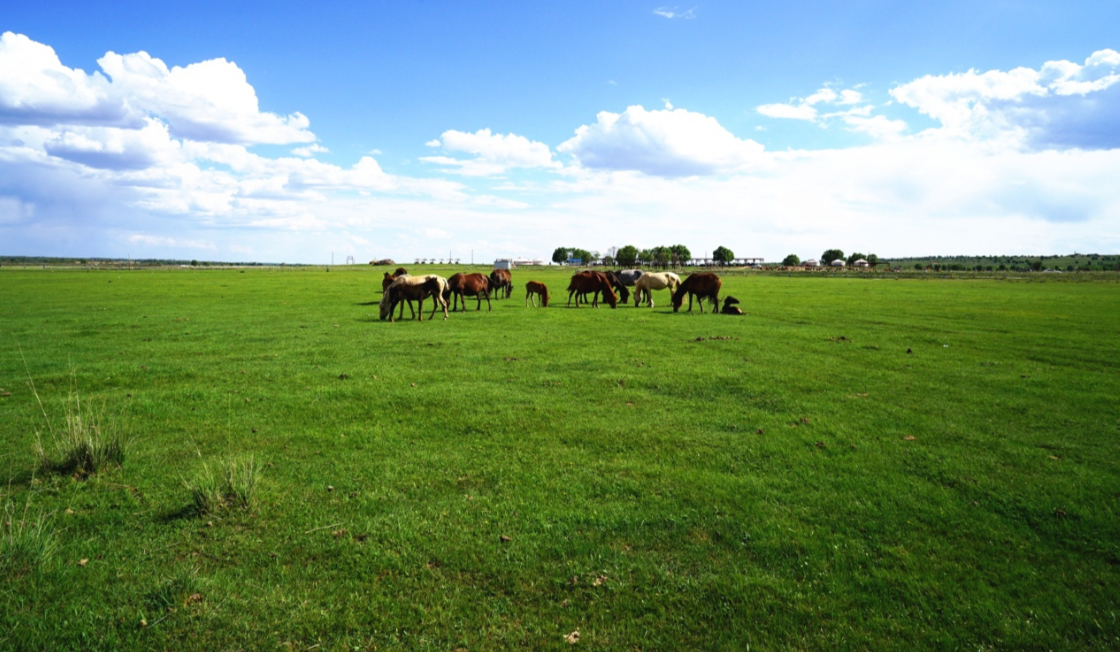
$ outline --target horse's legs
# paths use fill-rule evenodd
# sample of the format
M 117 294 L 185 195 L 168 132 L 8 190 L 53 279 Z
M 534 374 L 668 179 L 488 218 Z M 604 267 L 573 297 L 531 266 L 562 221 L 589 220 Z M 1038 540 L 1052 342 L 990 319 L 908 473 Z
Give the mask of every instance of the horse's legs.
M 568 307 L 571 307 L 571 302 L 573 294 L 575 294 L 575 290 L 573 289 L 574 290 L 569 290 L 569 294 Z M 577 308 L 578 306 L 578 300 L 577 302 Z
M 483 293 L 487 301 L 488 305 L 488 312 L 492 311 L 492 307 L 490 299 L 490 292 L 486 289 Z

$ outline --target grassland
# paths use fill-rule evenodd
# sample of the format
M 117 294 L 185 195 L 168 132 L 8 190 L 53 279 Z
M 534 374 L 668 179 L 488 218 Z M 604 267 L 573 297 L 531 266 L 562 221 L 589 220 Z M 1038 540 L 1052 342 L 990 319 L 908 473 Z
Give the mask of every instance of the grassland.
M 801 275 L 728 277 L 723 291 L 741 298 L 746 318 L 672 313 L 662 293 L 655 309 L 566 309 L 558 295 L 547 310 L 524 308 L 521 295 L 446 321 L 386 323 L 376 319 L 380 271 L 372 268 L 143 271 L 25 271 L 0 269 L 0 388 L 0 446 L 7 535 L 41 521 L 54 533 L 47 551 L 7 565 L 0 591 L 0 649 L 395 650 L 1100 649 L 1120 646 L 1120 286 L 1113 282 L 898 280 Z M 47 431 L 28 374 L 57 429 L 71 385 L 128 436 L 124 464 L 85 478 L 37 470 L 34 433 Z M 186 485 L 207 466 L 250 456 L 261 469 L 253 507 L 200 514 Z M 534 277 L 559 290 L 567 283 L 563 271 L 517 270 L 516 285 Z

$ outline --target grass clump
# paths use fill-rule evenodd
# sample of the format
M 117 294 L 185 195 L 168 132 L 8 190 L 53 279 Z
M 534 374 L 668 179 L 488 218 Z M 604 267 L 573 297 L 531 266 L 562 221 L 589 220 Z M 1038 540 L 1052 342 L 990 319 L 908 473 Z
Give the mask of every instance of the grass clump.
M 65 419 L 65 430 L 58 432 L 48 424 L 54 445 L 54 454 L 49 453 L 40 434 L 36 433 L 35 451 L 41 472 L 72 474 L 80 477 L 90 476 L 110 466 L 120 467 L 124 462 L 127 446 L 123 433 L 117 428 L 115 420 L 105 420 L 103 411 L 90 405 L 83 407 L 80 397 L 73 393 L 68 397 Z
M 222 459 L 212 464 L 205 464 L 200 472 L 192 479 L 183 482 L 191 495 L 191 505 L 198 514 L 207 514 L 236 509 L 247 510 L 252 509 L 256 504 L 256 497 L 259 475 L 259 467 L 252 456 Z
M 50 558 L 55 548 L 54 528 L 47 515 L 41 512 L 32 519 L 29 514 L 29 505 L 25 505 L 20 514 L 12 501 L 8 501 L 4 507 L 3 522 L 0 526 L 0 568 L 5 576 L 10 577 L 26 573 Z

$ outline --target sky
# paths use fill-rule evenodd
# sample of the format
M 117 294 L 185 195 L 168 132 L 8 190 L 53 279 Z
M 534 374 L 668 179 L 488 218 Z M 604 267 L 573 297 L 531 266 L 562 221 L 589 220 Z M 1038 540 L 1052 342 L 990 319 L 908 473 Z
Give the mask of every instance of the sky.
M 698 257 L 724 245 L 740 257 L 818 256 L 827 248 L 902 256 L 1120 252 L 1120 2 L 703 2 L 698 4 L 453 2 L 34 3 L 0 0 L 0 254 L 312 263 L 450 257 L 484 263 L 499 257 L 549 257 L 559 245 L 606 253 L 612 247 L 684 244 Z

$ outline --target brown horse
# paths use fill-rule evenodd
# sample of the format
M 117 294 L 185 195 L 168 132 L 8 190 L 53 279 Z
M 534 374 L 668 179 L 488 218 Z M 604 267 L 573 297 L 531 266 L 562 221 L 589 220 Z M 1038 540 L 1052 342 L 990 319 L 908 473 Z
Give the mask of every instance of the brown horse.
M 472 296 L 477 298 L 476 311 L 480 311 L 482 298 L 488 302 L 488 310 L 492 312 L 492 306 L 490 300 L 490 286 L 488 277 L 480 273 L 465 274 L 457 273 L 448 279 L 448 288 L 444 297 L 445 302 L 450 298 L 453 302 L 451 311 L 456 311 L 460 301 L 462 305 L 462 312 L 466 311 L 465 297 Z
M 490 288 L 495 294 L 495 298 L 502 298 L 504 288 L 504 298 L 510 298 L 512 291 L 512 279 L 511 274 L 508 270 L 500 269 L 494 269 L 489 276 Z
M 693 296 L 696 297 L 701 313 L 703 313 L 703 300 L 708 299 L 712 304 L 714 313 L 719 304 L 718 297 L 722 282 L 717 275 L 710 273 L 696 273 L 684 280 L 672 295 L 672 303 L 674 312 L 678 312 L 683 303 L 684 297 L 687 293 L 689 300 L 689 313 L 692 309 Z
M 628 303 L 630 294 L 629 290 L 620 277 L 615 272 L 609 271 L 602 272 L 606 277 L 614 289 L 617 290 L 621 301 L 624 304 Z
M 536 300 L 539 295 L 541 307 L 547 307 L 550 296 L 546 285 L 536 281 L 529 281 L 526 285 L 526 304 L 528 304 L 531 300 L 535 308 L 537 304 Z
M 382 288 L 383 292 L 399 277 L 407 275 L 407 271 L 402 267 L 400 267 L 392 274 L 385 272 L 382 282 Z
M 598 308 L 598 295 L 601 293 L 606 301 L 613 309 L 617 307 L 618 298 L 605 275 L 599 272 L 585 271 L 572 276 L 568 289 L 569 295 L 568 305 L 570 308 L 573 295 L 589 293 L 593 295 L 592 306 Z M 577 308 L 579 303 L 577 295 Z
M 444 291 L 447 287 L 447 280 L 436 275 L 420 276 L 415 277 L 404 275 L 391 285 L 387 290 L 380 303 L 380 319 L 394 321 L 393 314 L 398 304 L 400 305 L 400 315 L 403 319 L 404 302 L 408 302 L 411 311 L 411 300 L 419 301 L 418 309 L 414 314 L 422 322 L 423 301 L 430 296 L 433 300 L 433 308 L 430 318 L 434 317 L 436 309 L 442 306 L 446 320 L 448 316 L 447 305 L 442 296 Z

